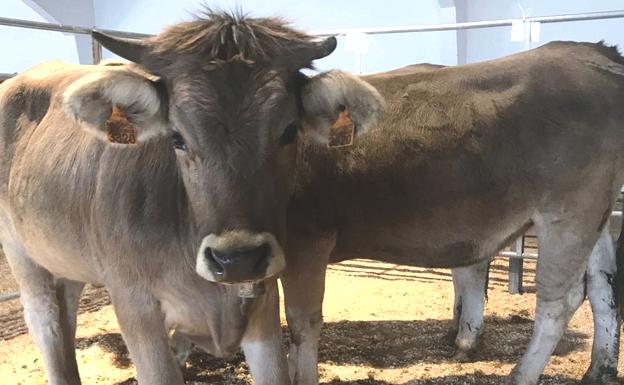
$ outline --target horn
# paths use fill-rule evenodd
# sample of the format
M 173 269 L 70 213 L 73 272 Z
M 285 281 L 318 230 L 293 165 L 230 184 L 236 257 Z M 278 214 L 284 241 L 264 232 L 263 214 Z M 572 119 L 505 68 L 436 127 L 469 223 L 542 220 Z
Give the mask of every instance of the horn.
M 337 40 L 335 36 L 331 36 L 325 39 L 319 39 L 312 42 L 311 53 L 311 60 L 319 59 L 327 56 L 335 50 L 337 46 Z
M 145 40 L 116 37 L 94 30 L 91 33 L 92 38 L 99 42 L 106 48 L 112 52 L 123 58 L 138 64 L 140 64 L 149 47 L 149 45 Z

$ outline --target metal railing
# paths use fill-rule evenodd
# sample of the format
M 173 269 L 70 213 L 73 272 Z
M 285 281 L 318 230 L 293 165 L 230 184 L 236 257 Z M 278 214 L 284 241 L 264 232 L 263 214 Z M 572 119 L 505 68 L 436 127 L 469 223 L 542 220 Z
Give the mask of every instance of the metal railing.
M 587 13 L 519 18 L 469 22 L 429 25 L 368 28 L 335 29 L 311 31 L 310 34 L 322 37 L 324 36 L 343 35 L 356 33 L 373 34 L 385 34 L 408 33 L 460 30 L 510 26 L 519 20 L 524 22 L 555 23 L 624 18 L 624 10 L 596 12 Z M 93 29 L 117 36 L 140 39 L 151 36 L 150 34 L 106 29 L 98 29 L 94 27 L 80 26 L 32 21 L 12 18 L 0 17 L 0 26 L 5 26 L 86 35 L 90 35 Z M 510 258 L 510 291 L 513 291 L 511 287 L 512 278 L 516 283 L 519 279 L 519 291 L 521 290 L 522 278 L 522 259 L 538 259 L 538 253 L 524 253 L 524 235 L 516 241 L 514 249 L 510 251 L 501 251 L 498 255 Z M 93 63 L 100 63 L 102 56 L 102 46 L 92 39 L 92 53 Z M 19 293 L 9 293 L 0 296 L 0 302 L 14 299 L 19 297 Z M 0 82 L 14 76 L 11 74 L 0 74 Z M 622 216 L 622 212 L 614 212 L 612 216 Z M 512 274 L 512 264 L 514 264 L 513 268 L 516 272 Z M 511 276 L 519 272 L 519 276 Z
M 356 33 L 373 34 L 387 34 L 463 30 L 508 26 L 512 26 L 515 21 L 521 20 L 525 22 L 554 23 L 624 18 L 624 9 L 615 11 L 595 12 L 586 13 L 545 16 L 470 22 L 454 23 L 431 25 L 388 27 L 364 28 L 334 29 L 311 31 L 310 34 L 322 37 L 324 36 L 343 35 Z M 68 33 L 89 35 L 93 29 L 117 36 L 141 39 L 152 35 L 149 34 L 116 30 L 100 29 L 93 27 L 32 21 L 12 18 L 0 17 L 0 26 L 6 26 Z M 102 56 L 102 46 L 93 40 L 93 63 L 99 63 Z
M 14 76 L 15 76 L 15 74 L 1 73 L 0 74 L 0 83 Z
M 19 19 L 0 17 L 0 25 L 12 27 L 32 29 L 51 31 L 67 33 L 90 35 L 92 31 L 96 27 L 77 26 L 73 25 L 41 22 Z M 131 38 L 143 38 L 151 36 L 150 34 L 115 30 L 102 29 L 98 29 L 99 31 L 119 36 Z
M 475 29 L 484 28 L 508 26 L 512 26 L 515 21 L 520 20 L 527 22 L 553 23 L 608 19 L 617 18 L 624 18 L 624 9 L 617 11 L 611 11 L 561 15 L 532 17 L 483 21 L 455 23 L 431 25 L 389 27 L 367 28 L 334 29 L 311 31 L 311 34 L 319 36 L 330 36 L 354 33 L 375 34 L 386 34 L 403 33 L 426 32 Z

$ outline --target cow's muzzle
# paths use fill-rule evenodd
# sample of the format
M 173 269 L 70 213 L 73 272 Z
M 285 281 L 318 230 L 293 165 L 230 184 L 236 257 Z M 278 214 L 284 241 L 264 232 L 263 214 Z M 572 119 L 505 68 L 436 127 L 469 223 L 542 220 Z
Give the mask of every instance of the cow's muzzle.
M 203 239 L 197 255 L 196 272 L 205 279 L 213 282 L 232 283 L 261 280 L 278 274 L 285 266 L 285 258 L 281 247 L 273 235 L 269 233 L 252 233 L 244 231 L 230 231 L 219 235 L 211 234 Z

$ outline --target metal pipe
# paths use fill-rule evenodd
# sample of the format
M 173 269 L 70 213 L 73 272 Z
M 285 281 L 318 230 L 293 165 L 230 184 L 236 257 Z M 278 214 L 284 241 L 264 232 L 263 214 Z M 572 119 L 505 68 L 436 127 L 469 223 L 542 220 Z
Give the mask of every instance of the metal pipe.
M 0 83 L 16 75 L 17 74 L 0 73 Z
M 20 295 L 19 292 L 12 292 L 14 293 L 9 293 L 1 295 L 0 296 L 0 303 L 12 300 L 19 298 Z
M 103 49 L 101 44 L 96 40 L 92 38 L 91 40 L 92 50 L 92 64 L 98 64 L 102 61 L 103 53 Z
M 0 17 L 0 25 L 12 27 L 22 28 L 43 30 L 67 33 L 90 35 L 94 27 L 77 26 L 65 24 L 50 23 L 33 21 L 28 20 Z M 152 36 L 148 34 L 122 31 L 101 29 L 98 29 L 99 31 L 118 36 L 133 38 L 143 38 Z
M 340 35 L 350 33 L 383 34 L 438 31 L 453 30 L 458 30 L 493 27 L 509 26 L 519 18 L 508 19 L 431 25 L 388 27 L 363 28 L 320 30 L 310 32 L 310 34 L 320 36 Z M 22 28 L 26 28 L 61 32 L 79 34 L 90 34 L 93 28 L 89 27 L 62 24 L 39 22 L 12 18 L 0 17 L 0 25 Z M 567 22 L 589 20 L 593 20 L 617 18 L 624 18 L 624 10 L 619 11 L 612 11 L 550 16 L 531 17 L 523 19 L 527 21 L 545 23 Z M 115 35 L 134 38 L 143 38 L 151 36 L 150 34 L 103 29 L 99 31 Z
M 520 255 L 519 255 L 514 251 L 503 251 L 498 253 L 498 256 L 501 256 L 511 258 L 532 259 L 536 259 L 538 258 L 538 254 L 532 253 L 524 253 Z
M 409 33 L 414 32 L 423 32 L 472 29 L 492 27 L 511 26 L 514 21 L 519 20 L 519 18 L 509 19 L 456 23 L 431 25 L 411 26 L 387 27 L 366 28 L 336 29 L 313 31 L 309 34 L 321 36 L 333 36 L 354 33 L 377 34 Z M 605 12 L 598 12 L 578 14 L 532 17 L 525 18 L 524 20 L 533 22 L 548 23 L 567 22 L 589 20 L 595 20 L 617 18 L 624 18 L 624 11 L 609 11 Z

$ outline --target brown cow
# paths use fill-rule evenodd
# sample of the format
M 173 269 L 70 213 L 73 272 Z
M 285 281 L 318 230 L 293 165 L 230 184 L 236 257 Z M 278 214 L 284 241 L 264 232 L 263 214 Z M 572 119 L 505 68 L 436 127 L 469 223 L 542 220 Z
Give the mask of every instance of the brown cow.
M 299 142 L 296 188 L 288 210 L 287 266 L 283 278 L 288 320 L 294 341 L 289 357 L 293 379 L 297 385 L 314 385 L 318 383 L 317 356 L 326 263 L 362 256 L 394 263 L 435 267 L 460 267 L 482 262 L 534 224 L 539 238 L 540 258 L 536 274 L 537 306 L 534 333 L 524 357 L 509 378 L 514 385 L 535 385 L 569 320 L 584 298 L 583 281 L 589 255 L 604 227 L 624 179 L 624 59 L 615 49 L 601 44 L 555 42 L 537 49 L 488 62 L 425 71 L 413 67 L 364 77 L 386 98 L 387 112 L 378 125 L 353 146 L 329 151 L 310 141 Z M 324 75 L 328 84 L 346 79 Z
M 250 19 L 224 14 L 211 14 L 195 21 L 179 24 L 146 41 L 131 41 L 93 34 L 108 48 L 140 66 L 82 66 L 53 62 L 43 64 L 1 84 L 0 96 L 0 240 L 20 288 L 25 317 L 34 340 L 42 352 L 50 385 L 76 385 L 80 383 L 74 348 L 77 304 L 84 282 L 104 284 L 110 294 L 123 335 L 135 365 L 139 383 L 146 385 L 182 385 L 182 376 L 169 347 L 168 330 L 174 327 L 217 356 L 232 354 L 242 345 L 256 384 L 287 385 L 289 381 L 278 316 L 278 298 L 275 275 L 284 268 L 283 244 L 287 205 L 295 163 L 297 134 L 303 117 L 303 105 L 314 110 L 316 124 L 306 124 L 306 134 L 323 139 L 346 105 L 345 97 L 359 104 L 353 111 L 359 122 L 373 121 L 380 107 L 379 95 L 365 82 L 354 79 L 331 91 L 299 71 L 335 49 L 336 39 L 318 40 L 292 29 L 279 19 Z M 236 287 L 217 283 L 267 279 L 265 294 L 242 303 Z

